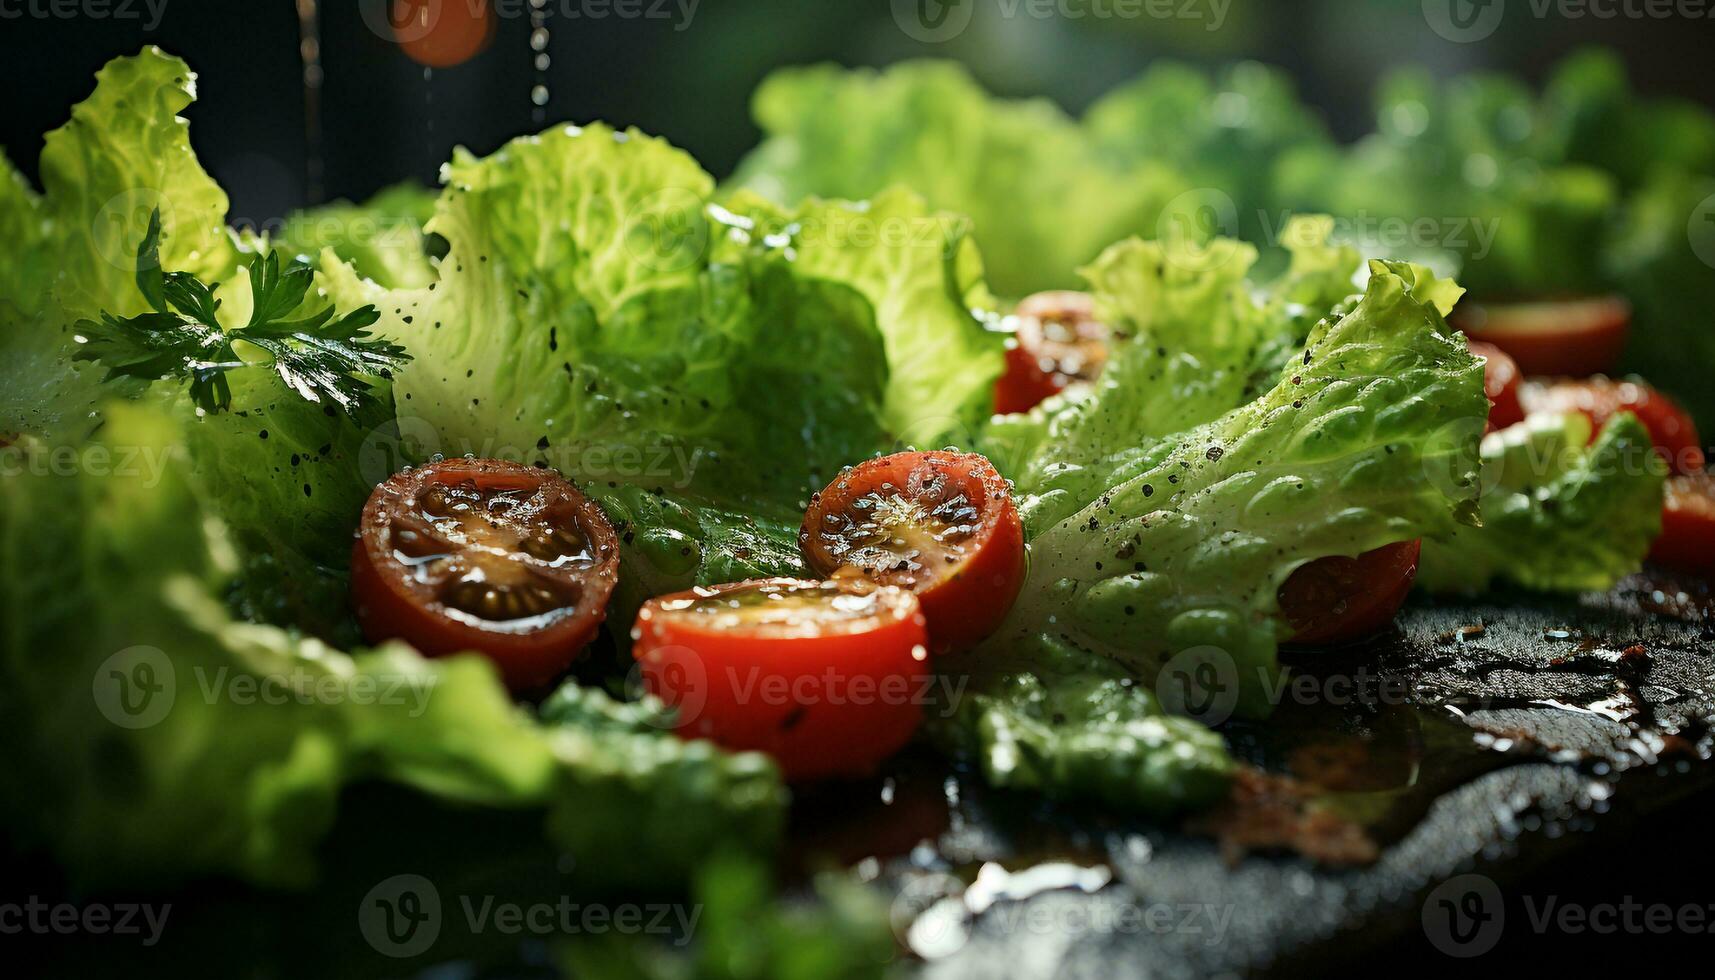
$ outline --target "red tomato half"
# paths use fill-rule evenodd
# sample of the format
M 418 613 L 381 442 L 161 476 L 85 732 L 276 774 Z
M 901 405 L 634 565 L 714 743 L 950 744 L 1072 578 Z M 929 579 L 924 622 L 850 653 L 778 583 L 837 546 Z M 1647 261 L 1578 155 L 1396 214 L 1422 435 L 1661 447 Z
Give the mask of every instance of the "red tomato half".
M 924 619 L 916 598 L 902 589 L 860 586 L 852 583 L 768 579 L 690 590 L 649 600 L 639 612 L 632 635 L 645 687 L 679 712 L 677 732 L 687 738 L 708 738 L 730 749 L 763 751 L 775 757 L 789 779 L 866 774 L 909 740 L 921 719 L 921 681 L 928 671 Z
M 1503 429 L 1524 420 L 1525 415 L 1519 399 L 1520 373 L 1517 365 L 1510 356 L 1493 345 L 1468 339 L 1468 346 L 1473 354 L 1485 358 L 1485 393 L 1491 406 L 1487 424 L 1487 431 Z
M 495 14 L 486 0 L 392 0 L 388 16 L 393 38 L 407 55 L 421 65 L 431 68 L 450 68 L 465 63 L 489 46 L 496 31 Z
M 936 451 L 899 453 L 867 461 L 846 471 L 812 499 L 798 540 L 807 564 L 818 574 L 835 578 L 861 578 L 878 584 L 900 587 L 917 594 L 928 622 L 932 649 L 937 652 L 969 648 L 993 632 L 1009 611 L 1023 582 L 1025 563 L 1021 521 L 1008 486 L 989 461 L 981 455 Z
M 1662 520 L 1662 531 L 1651 548 L 1649 559 L 1671 568 L 1708 574 L 1715 573 L 1715 476 L 1706 473 L 1671 477 L 1666 484 Z
M 1624 347 L 1631 318 L 1630 304 L 1616 295 L 1567 299 L 1485 304 L 1464 302 L 1455 310 L 1454 323 L 1473 338 L 1496 346 L 1510 354 L 1525 374 L 1586 375 L 1612 371 Z
M 402 638 L 430 657 L 477 650 L 495 661 L 510 688 L 518 692 L 541 686 L 561 674 L 598 630 L 617 579 L 619 556 L 615 532 L 599 508 L 559 474 L 506 461 L 454 459 L 400 472 L 377 487 L 365 506 L 353 551 L 352 584 L 356 615 L 370 642 Z
M 1364 637 L 1388 626 L 1403 603 L 1415 578 L 1422 542 L 1415 540 L 1384 546 L 1353 558 L 1334 556 L 1318 559 L 1298 568 L 1277 591 L 1283 616 L 1295 631 L 1288 642 L 1313 645 L 1333 645 Z
M 1597 432 L 1614 415 L 1623 411 L 1633 412 L 1649 431 L 1658 452 L 1676 473 L 1687 474 L 1701 472 L 1706 464 L 1699 433 L 1691 416 L 1669 397 L 1641 381 L 1631 380 L 1614 381 L 1604 376 L 1584 379 L 1531 380 L 1522 386 L 1519 397 L 1527 413 L 1579 411 L 1588 416 Z
M 1093 300 L 1088 293 L 1067 291 L 1037 293 L 1022 301 L 1016 311 L 1017 328 L 1006 354 L 1006 371 L 996 385 L 995 410 L 997 414 L 1024 412 L 1073 383 L 1090 381 L 1098 376 L 1107 358 L 1110 329 L 1095 318 Z

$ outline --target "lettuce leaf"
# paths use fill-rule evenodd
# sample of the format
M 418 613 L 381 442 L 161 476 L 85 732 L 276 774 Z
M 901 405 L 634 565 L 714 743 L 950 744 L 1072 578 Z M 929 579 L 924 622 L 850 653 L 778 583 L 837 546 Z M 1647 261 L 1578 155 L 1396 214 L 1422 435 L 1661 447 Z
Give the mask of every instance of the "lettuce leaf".
M 1302 353 L 1285 360 L 1269 390 L 1215 419 L 1127 455 L 1121 465 L 1095 460 L 1101 478 L 1028 495 L 1023 504 L 1031 553 L 1030 580 L 1001 634 L 1001 643 L 1039 649 L 1043 639 L 1124 663 L 1147 682 L 1176 654 L 1203 647 L 1217 648 L 1237 669 L 1239 712 L 1266 714 L 1265 678 L 1273 671 L 1278 626 L 1276 589 L 1297 566 L 1326 555 L 1354 555 L 1386 544 L 1447 531 L 1476 512 L 1476 437 L 1486 411 L 1481 365 L 1446 326 L 1434 302 L 1419 298 L 1445 292 L 1420 267 L 1372 261 L 1367 291 L 1314 324 Z M 1105 387 L 1091 401 L 1151 397 L 1146 387 Z M 1129 250 L 1133 265 L 1151 266 L 1149 251 Z M 1068 472 L 1088 461 L 1062 460 Z
M 1212 73 L 1182 63 L 1156 61 L 1145 74 L 1108 92 L 1087 109 L 1082 124 L 1101 150 L 1129 163 L 1152 160 L 1178 173 L 1192 186 L 1220 192 L 1234 202 L 1236 225 L 1222 230 L 1255 243 L 1268 241 L 1267 211 L 1278 206 L 1277 172 L 1281 159 L 1333 146 L 1321 117 L 1301 102 L 1290 78 L 1281 70 L 1253 62 L 1238 63 Z
M 430 228 L 450 243 L 436 282 L 420 290 L 382 290 L 324 254 L 329 294 L 384 311 L 378 330 L 407 345 L 417 360 L 395 380 L 403 416 L 420 422 L 442 451 L 544 460 L 583 481 L 673 488 L 716 500 L 796 503 L 843 465 L 903 439 L 935 444 L 977 423 L 1000 365 L 1000 343 L 967 308 L 979 281 L 977 259 L 958 225 L 903 194 L 889 194 L 866 206 L 817 201 L 786 213 L 746 195 L 721 205 L 711 201 L 713 182 L 690 158 L 660 140 L 595 126 L 559 129 L 511 143 L 487 160 L 461 154 L 446 170 L 447 187 Z M 632 466 L 614 459 L 620 451 L 646 455 Z
M 317 257 L 327 247 L 341 260 L 350 264 L 358 275 L 387 288 L 404 289 L 425 287 L 435 276 L 422 228 L 432 216 L 435 194 L 409 181 L 383 190 L 361 204 L 340 201 L 292 213 L 270 241 L 273 246 L 294 255 Z
M 1457 528 L 1444 538 L 1425 539 L 1416 584 L 1432 592 L 1479 593 L 1497 582 L 1543 591 L 1605 590 L 1638 569 L 1660 529 L 1660 507 L 1664 470 L 1653 450 L 1648 431 L 1629 413 L 1610 420 L 1592 443 L 1589 418 L 1579 413 L 1533 416 L 1524 423 L 1488 435 L 1482 443 L 1484 485 L 1480 527 Z
M 1001 295 L 1014 298 L 1043 289 L 1074 287 L 1074 269 L 1123 236 L 1152 231 L 1165 205 L 1187 188 L 1177 175 L 1155 160 L 1123 160 L 1103 152 L 1080 126 L 1047 100 L 1010 101 L 990 97 L 962 66 L 947 62 L 903 62 L 880 72 L 825 65 L 781 70 L 767 78 L 753 97 L 753 114 L 766 138 L 738 167 L 732 182 L 788 206 L 810 195 L 852 199 L 869 198 L 896 184 L 920 193 L 931 206 L 970 216 L 991 285 Z
M 429 661 L 398 644 L 352 655 L 292 631 L 234 619 L 221 598 L 241 569 L 244 544 L 218 516 L 227 501 L 197 478 L 177 420 L 159 408 L 115 403 L 97 440 L 80 449 L 72 466 L 46 464 L 27 439 L 17 472 L 0 481 L 0 557 L 9 569 L 34 566 L 34 573 L 0 579 L 0 714 L 10 743 L 25 750 L 5 772 L 0 816 L 22 846 L 47 848 L 80 884 L 155 884 L 214 874 L 233 875 L 267 885 L 302 886 L 314 879 L 314 847 L 332 823 L 341 787 L 365 778 L 396 782 L 451 802 L 543 810 L 546 833 L 575 854 L 594 879 L 641 884 L 682 876 L 701 852 L 717 845 L 766 849 L 779 830 L 784 796 L 772 766 L 759 756 L 728 756 L 705 743 L 683 743 L 664 730 L 615 735 L 612 725 L 535 722 L 511 700 L 489 662 L 474 655 Z M 662 798 L 700 815 L 695 828 L 680 826 L 640 860 L 629 845 Z

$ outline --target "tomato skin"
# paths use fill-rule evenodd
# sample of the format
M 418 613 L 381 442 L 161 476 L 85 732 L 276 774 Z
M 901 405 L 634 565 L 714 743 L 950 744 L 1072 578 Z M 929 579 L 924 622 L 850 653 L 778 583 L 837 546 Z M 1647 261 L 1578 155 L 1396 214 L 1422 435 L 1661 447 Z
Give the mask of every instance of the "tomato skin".
M 488 47 L 496 32 L 495 13 L 484 0 L 392 0 L 388 16 L 394 40 L 412 60 L 428 68 L 451 68 L 466 62 Z
M 1006 369 L 995 388 L 995 413 L 1004 414 L 1026 412 L 1044 400 L 1074 384 L 1092 381 L 1099 375 L 1106 362 L 1109 327 L 1095 318 L 1093 297 L 1087 293 L 1072 291 L 1049 291 L 1031 295 L 1019 303 L 1015 313 L 1016 330 L 1006 350 Z
M 1519 397 L 1520 373 L 1516 362 L 1507 354 L 1491 344 L 1467 339 L 1472 354 L 1485 358 L 1485 392 L 1490 404 L 1487 431 L 1503 429 L 1524 420 L 1525 416 Z
M 910 740 L 921 719 L 922 680 L 928 673 L 924 617 L 916 600 L 905 590 L 787 579 L 765 579 L 692 590 L 652 599 L 640 610 L 633 632 L 634 650 L 646 689 L 681 711 L 676 732 L 685 739 L 708 738 L 729 749 L 762 751 L 774 757 L 789 780 L 866 775 Z M 765 588 L 824 590 L 877 597 L 882 613 L 857 632 L 819 632 L 812 622 L 792 635 L 742 627 L 714 628 L 671 613 L 672 604 Z
M 1455 310 L 1454 323 L 1474 339 L 1493 344 L 1509 354 L 1527 375 L 1586 375 L 1612 371 L 1623 351 L 1631 320 L 1631 308 L 1624 299 L 1612 295 L 1522 302 L 1464 303 Z
M 1287 642 L 1308 645 L 1334 645 L 1360 639 L 1387 627 L 1403 604 L 1415 578 L 1421 550 L 1420 539 L 1385 546 L 1354 557 L 1332 556 L 1318 559 L 1298 568 L 1278 591 L 1282 615 L 1295 631 Z
M 1705 574 L 1715 573 L 1715 476 L 1706 473 L 1669 477 L 1665 490 L 1661 533 L 1653 544 L 1649 554 L 1650 560 L 1670 568 Z
M 906 489 L 929 473 L 947 475 L 978 505 L 982 517 L 974 548 L 947 575 L 914 590 L 929 624 L 930 649 L 937 654 L 970 648 L 993 633 L 1010 610 L 1022 586 L 1026 569 L 1021 519 L 1006 482 L 982 455 L 942 451 L 909 451 L 869 460 L 850 469 L 813 497 L 798 539 L 808 567 L 827 577 L 862 576 L 867 574 L 842 563 L 824 536 L 814 530 L 822 527 L 826 515 L 846 512 L 853 502 L 887 484 Z
M 994 408 L 995 414 L 1010 414 L 1027 412 L 1041 402 L 1063 390 L 1066 382 L 1041 369 L 1039 359 L 1024 348 L 1016 338 L 1009 342 L 1005 352 L 1005 369 L 1001 378 L 996 381 Z
M 1690 474 L 1702 471 L 1706 462 L 1698 430 L 1691 416 L 1670 397 L 1639 380 L 1615 380 L 1599 376 L 1585 379 L 1532 380 L 1521 387 L 1521 402 L 1528 414 L 1555 412 L 1580 411 L 1591 420 L 1594 435 L 1615 414 L 1626 410 L 1635 414 L 1648 430 L 1658 453 L 1675 473 Z
M 554 473 L 503 461 L 457 459 L 398 473 L 377 487 L 366 504 L 352 552 L 351 589 L 355 614 L 365 638 L 372 643 L 402 639 L 426 656 L 435 657 L 471 652 L 481 653 L 495 663 L 509 689 L 516 693 L 532 691 L 557 678 L 593 639 L 605 618 L 607 601 L 617 580 L 619 554 L 616 534 L 599 509 L 575 490 L 580 526 L 602 559 L 582 580 L 582 596 L 576 611 L 543 628 L 519 633 L 489 629 L 450 617 L 442 603 L 429 601 L 408 582 L 403 567 L 393 555 L 390 528 L 396 503 L 426 481 L 470 479 L 485 487 L 522 485 L 551 479 L 572 486 Z

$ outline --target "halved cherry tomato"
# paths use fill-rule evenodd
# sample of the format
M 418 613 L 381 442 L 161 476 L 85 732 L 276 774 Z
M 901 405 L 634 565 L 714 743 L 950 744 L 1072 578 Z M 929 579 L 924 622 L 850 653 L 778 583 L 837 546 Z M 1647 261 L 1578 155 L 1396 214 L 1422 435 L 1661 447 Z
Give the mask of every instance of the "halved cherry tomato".
M 1485 358 L 1485 393 L 1491 406 L 1487 424 L 1487 431 L 1501 430 L 1524 420 L 1525 414 L 1519 401 L 1520 373 L 1517 365 L 1510 356 L 1493 345 L 1468 339 L 1468 346 L 1473 354 Z
M 1073 383 L 1092 381 L 1106 364 L 1109 328 L 1095 318 L 1093 300 L 1087 292 L 1055 291 L 1035 294 L 1021 302 L 1016 311 L 1017 327 L 1006 353 L 1006 371 L 996 384 L 995 407 L 996 414 L 1024 412 Z
M 775 757 L 789 779 L 866 774 L 910 739 L 921 718 L 921 679 L 928 671 L 924 619 L 917 599 L 904 589 L 864 587 L 854 583 L 767 579 L 690 590 L 652 599 L 640 609 L 632 635 L 645 687 L 679 711 L 677 732 L 687 738 L 708 738 L 730 749 L 763 751 Z
M 1705 459 L 1697 428 L 1690 415 L 1668 396 L 1639 380 L 1614 380 L 1600 376 L 1584 379 L 1530 380 L 1520 388 L 1520 400 L 1527 413 L 1580 411 L 1590 418 L 1594 430 L 1598 431 L 1614 415 L 1622 411 L 1633 412 L 1650 432 L 1653 443 L 1674 472 L 1684 474 L 1700 472 L 1704 469 Z
M 1406 598 L 1416 575 L 1422 541 L 1415 540 L 1384 546 L 1353 558 L 1334 556 L 1318 559 L 1298 568 L 1277 592 L 1283 616 L 1295 631 L 1288 642 L 1302 644 L 1333 645 L 1361 638 L 1380 630 L 1390 623 Z
M 984 456 L 946 451 L 911 451 L 870 460 L 848 470 L 812 499 L 799 536 L 800 549 L 812 570 L 827 577 L 863 579 L 916 592 L 928 621 L 932 648 L 936 653 L 971 647 L 994 631 L 1009 611 L 1023 582 L 1025 565 L 1021 520 L 1005 481 Z
M 1613 295 L 1523 302 L 1463 303 L 1455 310 L 1454 323 L 1474 339 L 1493 344 L 1508 353 L 1526 374 L 1583 375 L 1612 371 L 1623 350 L 1631 318 L 1631 308 L 1623 298 Z
M 1651 560 L 1672 568 L 1701 573 L 1715 573 L 1715 477 L 1705 471 L 1693 474 L 1670 477 L 1666 484 L 1662 520 L 1662 531 L 1652 546 L 1649 556 Z
M 597 633 L 617 578 L 619 555 L 615 531 L 599 508 L 557 473 L 500 460 L 452 459 L 398 473 L 377 487 L 365 506 L 352 560 L 352 587 L 357 618 L 370 642 L 401 638 L 429 657 L 476 650 L 493 660 L 514 692 L 532 689 L 560 675 Z

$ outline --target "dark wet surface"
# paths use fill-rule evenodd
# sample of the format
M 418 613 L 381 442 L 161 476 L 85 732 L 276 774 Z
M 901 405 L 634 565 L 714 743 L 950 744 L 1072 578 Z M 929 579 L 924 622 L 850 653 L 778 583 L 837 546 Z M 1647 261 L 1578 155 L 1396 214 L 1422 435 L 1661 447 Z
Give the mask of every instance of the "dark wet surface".
M 925 976 L 950 978 L 1301 975 L 1340 969 L 1413 975 L 1467 966 L 1432 946 L 1424 896 L 1448 877 L 1474 871 L 1501 888 L 1514 923 L 1524 917 L 1517 902 L 1549 876 L 1559 890 L 1652 864 L 1708 902 L 1703 873 L 1679 858 L 1707 850 L 1706 815 L 1715 790 L 1711 727 L 1715 722 L 1715 599 L 1706 583 L 1639 576 L 1607 594 L 1566 599 L 1500 596 L 1479 604 L 1417 601 L 1401 614 L 1395 631 L 1357 648 L 1292 653 L 1293 691 L 1267 723 L 1229 723 L 1224 731 L 1239 757 L 1269 774 L 1271 799 L 1317 827 L 1350 826 L 1374 847 L 1374 860 L 1333 867 L 1278 847 L 1255 851 L 1221 839 L 1221 819 L 1199 818 L 1191 830 L 984 788 L 980 780 L 924 750 L 911 750 L 875 779 L 799 793 L 783 875 L 789 886 L 819 867 L 845 867 L 889 890 L 896 933 Z M 392 961 L 365 947 L 355 914 L 377 882 L 401 873 L 426 875 L 445 896 L 495 896 L 508 902 L 550 901 L 582 890 L 576 864 L 541 843 L 540 814 L 428 809 L 421 798 L 395 788 L 362 787 L 347 794 L 314 891 L 265 896 L 234 886 L 202 885 L 175 895 L 172 922 L 159 946 L 146 950 L 115 938 L 62 947 L 53 975 L 159 975 L 516 977 L 551 975 L 551 949 L 539 940 L 444 930 L 430 957 Z M 11 891 L 56 893 L 51 869 L 20 869 Z M 1255 818 L 1237 803 L 1223 819 Z
M 1715 787 L 1711 726 L 1715 721 L 1715 601 L 1706 582 L 1640 575 L 1607 594 L 1555 600 L 1523 596 L 1482 603 L 1419 601 L 1401 614 L 1396 631 L 1354 649 L 1291 652 L 1294 679 L 1274 716 L 1264 723 L 1229 723 L 1224 730 L 1237 756 L 1267 772 L 1319 826 L 1343 822 L 1374 845 L 1374 860 L 1331 866 L 1280 847 L 1247 851 L 1244 839 L 1278 827 L 1281 814 L 1251 814 L 1252 802 L 1230 804 L 1225 814 L 1172 828 L 984 790 L 979 780 L 930 759 L 907 758 L 863 800 L 854 786 L 805 799 L 797 811 L 799 851 L 833 853 L 895 891 L 895 928 L 932 977 L 1203 975 L 1340 964 L 1406 936 L 1424 944 L 1424 893 L 1437 882 L 1472 869 L 1508 888 L 1541 867 L 1584 860 L 1580 849 L 1611 845 L 1614 833 L 1654 832 L 1650 817 L 1688 796 L 1707 797 Z M 1318 854 L 1315 833 L 1304 849 Z

